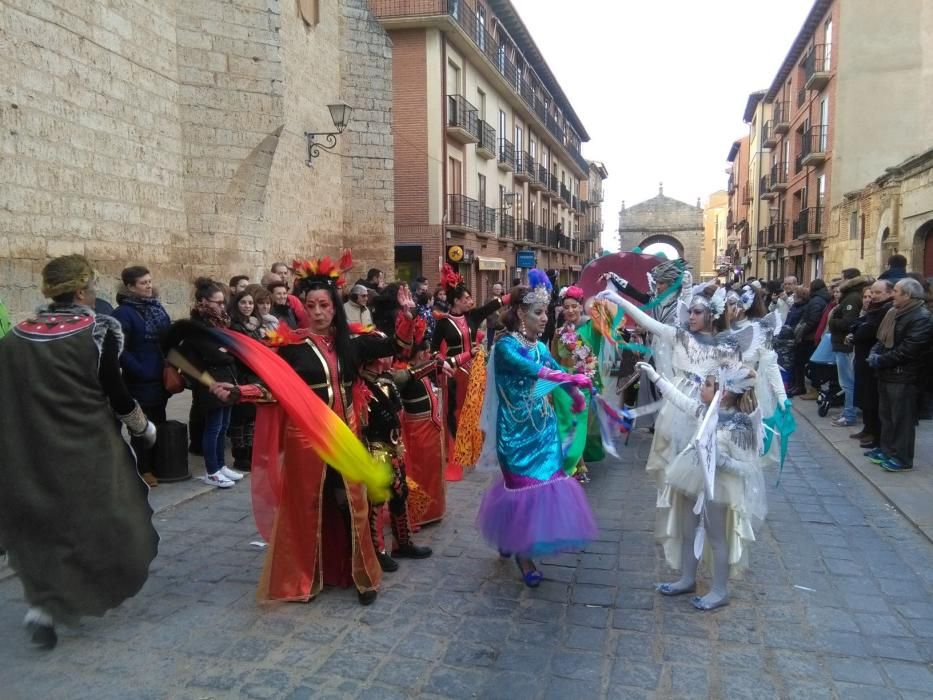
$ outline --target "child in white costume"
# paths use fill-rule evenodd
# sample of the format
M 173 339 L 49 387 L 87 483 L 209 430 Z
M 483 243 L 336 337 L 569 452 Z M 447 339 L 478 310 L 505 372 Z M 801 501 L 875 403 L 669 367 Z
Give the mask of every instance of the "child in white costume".
M 639 363 L 639 367 L 661 389 L 664 399 L 716 432 L 706 448 L 700 434 L 666 466 L 659 506 L 663 510 L 658 526 L 658 536 L 662 540 L 668 565 L 683 572 L 679 581 L 659 584 L 656 590 L 665 595 L 678 595 L 695 591 L 699 555 L 704 551 L 703 539 L 708 536 L 712 557 L 713 584 L 706 596 L 693 596 L 691 603 L 698 609 L 711 610 L 728 604 L 728 576 L 747 566 L 747 544 L 755 540 L 754 529 L 765 517 L 767 510 L 764 482 L 759 457 L 761 442 L 761 419 L 754 395 L 755 373 L 737 362 L 705 371 L 699 400 L 690 397 L 663 378 L 648 363 Z M 712 487 L 704 471 L 704 462 L 711 457 L 716 467 Z M 706 421 L 702 420 L 709 409 L 716 412 Z

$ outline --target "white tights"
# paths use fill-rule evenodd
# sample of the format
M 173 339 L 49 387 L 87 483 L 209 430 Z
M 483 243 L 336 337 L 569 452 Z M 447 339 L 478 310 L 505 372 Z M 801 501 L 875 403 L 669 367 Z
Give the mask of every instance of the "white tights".
M 728 603 L 729 554 L 726 533 L 726 522 L 727 510 L 726 506 L 707 501 L 704 516 L 706 536 L 712 551 L 713 582 L 710 591 L 704 596 L 696 600 L 694 604 L 701 609 L 711 609 Z M 693 512 L 696 500 L 685 498 L 680 501 L 682 529 L 682 544 L 681 557 L 682 575 L 678 581 L 660 586 L 658 590 L 669 595 L 691 592 L 695 589 L 698 560 L 694 553 L 694 545 L 697 528 L 701 517 Z

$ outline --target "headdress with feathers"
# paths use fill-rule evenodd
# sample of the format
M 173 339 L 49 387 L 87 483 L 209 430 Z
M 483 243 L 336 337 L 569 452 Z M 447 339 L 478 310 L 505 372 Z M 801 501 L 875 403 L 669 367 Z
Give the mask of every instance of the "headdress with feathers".
M 537 304 L 535 303 L 547 305 L 550 301 L 553 286 L 546 273 L 540 269 L 534 268 L 529 271 L 528 276 L 529 285 L 532 290 L 523 297 L 522 303 L 526 305 Z
M 582 304 L 585 296 L 584 290 L 574 284 L 566 287 L 562 288 L 558 296 L 562 300 L 568 298 L 576 300 Z
M 455 272 L 449 264 L 445 263 L 442 268 L 440 282 L 448 293 L 449 298 L 451 296 L 451 292 L 455 292 L 459 289 L 465 287 L 464 279 L 459 273 Z
M 293 261 L 293 271 L 298 281 L 295 286 L 305 286 L 316 283 L 323 283 L 335 288 L 344 285 L 346 281 L 343 275 L 353 267 L 352 255 L 350 249 L 345 249 L 338 260 L 333 260 L 328 256 L 321 258 L 311 258 Z

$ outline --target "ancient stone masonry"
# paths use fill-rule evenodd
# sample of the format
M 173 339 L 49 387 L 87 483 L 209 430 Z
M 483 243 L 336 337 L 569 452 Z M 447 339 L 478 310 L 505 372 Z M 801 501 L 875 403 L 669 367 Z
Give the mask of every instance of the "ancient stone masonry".
M 661 187 L 657 196 L 626 209 L 624 203 L 619 214 L 619 230 L 620 250 L 627 251 L 637 246 L 644 248 L 653 243 L 667 243 L 673 246 L 691 267 L 698 279 L 701 262 L 700 259 L 704 236 L 703 209 L 665 196 Z
M 222 279 L 241 272 L 257 278 L 275 259 L 288 261 L 295 255 L 334 254 L 343 246 L 353 247 L 359 273 L 372 265 L 390 268 L 394 200 L 391 120 L 391 44 L 361 0 L 320 0 L 317 24 L 306 24 L 295 0 L 189 0 L 162 4 L 132 0 L 6 0 L 0 10 L 0 64 L 5 80 L 0 92 L 0 142 L 3 164 L 0 170 L 0 296 L 18 317 L 40 302 L 38 274 L 49 257 L 70 252 L 85 253 L 102 270 L 100 292 L 111 300 L 120 268 L 132 263 L 150 266 L 170 311 L 178 315 L 188 303 L 191 279 L 204 273 Z M 327 104 L 346 101 L 355 111 L 334 153 L 324 153 L 308 167 L 304 131 L 334 131 Z

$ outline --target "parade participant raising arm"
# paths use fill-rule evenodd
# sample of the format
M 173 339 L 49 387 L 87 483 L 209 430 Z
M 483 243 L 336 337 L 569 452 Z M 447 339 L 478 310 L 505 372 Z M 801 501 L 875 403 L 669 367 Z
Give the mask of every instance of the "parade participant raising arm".
M 533 289 L 522 287 L 514 289 L 504 323 L 509 332 L 494 345 L 488 372 L 490 377 L 483 410 L 486 433 L 485 455 L 494 451 L 502 475 L 483 495 L 477 518 L 477 525 L 485 539 L 504 556 L 514 555 L 525 585 L 536 587 L 543 577 L 534 564 L 533 557 L 578 548 L 596 535 L 596 527 L 582 487 L 562 470 L 563 455 L 554 411 L 544 394 L 560 385 L 568 387 L 573 394 L 577 412 L 586 407 L 581 391 L 591 390 L 591 380 L 583 374 L 569 374 L 561 371 L 543 343 L 538 340 L 546 325 L 549 294 L 545 284 Z

